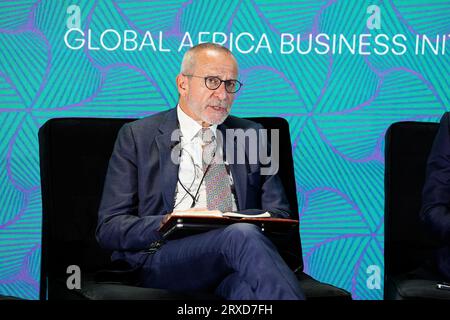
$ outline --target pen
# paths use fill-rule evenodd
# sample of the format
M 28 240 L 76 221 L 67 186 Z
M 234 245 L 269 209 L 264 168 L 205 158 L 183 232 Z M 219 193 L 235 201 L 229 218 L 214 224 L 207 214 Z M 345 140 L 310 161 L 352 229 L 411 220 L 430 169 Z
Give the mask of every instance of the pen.
M 437 289 L 445 290 L 449 290 L 450 292 L 450 284 L 448 283 L 437 283 L 436 285 Z

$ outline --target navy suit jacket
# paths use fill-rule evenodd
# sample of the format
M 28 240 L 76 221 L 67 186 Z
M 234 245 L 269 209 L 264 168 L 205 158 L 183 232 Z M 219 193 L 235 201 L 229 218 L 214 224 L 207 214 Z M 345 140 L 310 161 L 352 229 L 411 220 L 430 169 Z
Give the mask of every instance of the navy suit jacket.
M 441 273 L 450 281 L 450 115 L 447 111 L 441 119 L 440 126 L 436 137 L 428 160 L 427 175 L 423 193 L 423 204 L 421 217 L 425 224 L 432 230 L 433 234 L 438 236 L 443 245 L 436 253 L 436 258 L 437 266 Z
M 124 259 L 134 266 L 141 264 L 146 255 L 144 251 L 153 241 L 162 239 L 157 230 L 164 215 L 173 212 L 174 200 L 178 174 L 178 165 L 171 160 L 171 153 L 175 142 L 171 140 L 172 132 L 178 128 L 178 122 L 176 108 L 123 125 L 119 132 L 109 164 L 99 211 L 99 216 L 96 234 L 97 240 L 102 247 L 113 251 L 113 260 Z M 290 213 L 289 205 L 279 175 L 261 175 L 261 163 L 229 164 L 234 181 L 238 211 L 253 214 L 269 211 L 276 217 L 288 218 Z M 222 132 L 224 139 L 224 148 L 226 145 L 226 129 L 262 129 L 261 125 L 251 121 L 230 116 L 217 128 Z M 234 143 L 235 155 L 240 148 L 244 148 L 248 158 L 248 146 L 240 145 L 235 139 Z

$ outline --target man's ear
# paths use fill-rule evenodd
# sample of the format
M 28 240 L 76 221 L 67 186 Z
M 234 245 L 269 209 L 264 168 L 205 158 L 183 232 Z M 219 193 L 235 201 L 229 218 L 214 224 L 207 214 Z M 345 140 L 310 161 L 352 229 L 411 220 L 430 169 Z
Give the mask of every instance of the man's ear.
M 187 92 L 187 87 L 188 85 L 186 80 L 188 79 L 180 73 L 176 78 L 177 88 L 180 95 L 181 96 L 185 96 Z

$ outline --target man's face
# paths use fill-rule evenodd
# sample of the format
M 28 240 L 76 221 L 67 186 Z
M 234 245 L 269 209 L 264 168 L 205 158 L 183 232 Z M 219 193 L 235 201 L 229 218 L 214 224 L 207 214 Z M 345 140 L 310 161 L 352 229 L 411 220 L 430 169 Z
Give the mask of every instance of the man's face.
M 223 52 L 215 50 L 203 50 L 197 53 L 193 72 L 188 73 L 199 77 L 188 77 L 182 76 L 186 85 L 184 95 L 180 100 L 180 104 L 184 111 L 195 120 L 201 122 L 205 126 L 213 124 L 221 124 L 227 117 L 230 112 L 235 94 L 229 93 L 225 90 L 225 83 L 221 83 L 220 87 L 215 90 L 211 90 L 206 87 L 204 77 L 211 76 L 215 76 L 223 80 L 237 79 L 237 67 L 236 62 L 232 56 Z

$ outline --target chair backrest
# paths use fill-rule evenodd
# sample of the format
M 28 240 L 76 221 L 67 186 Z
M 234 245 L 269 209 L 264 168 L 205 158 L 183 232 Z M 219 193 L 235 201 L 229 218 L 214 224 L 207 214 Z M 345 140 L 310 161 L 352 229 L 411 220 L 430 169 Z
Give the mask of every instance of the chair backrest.
M 416 269 L 429 259 L 438 245 L 437 241 L 426 231 L 420 220 L 419 215 L 422 203 L 422 192 L 425 180 L 427 162 L 439 125 L 438 123 L 422 122 L 399 122 L 391 125 L 386 134 L 385 141 L 385 279 Z
M 66 275 L 66 270 L 69 265 L 78 265 L 83 272 L 92 272 L 108 266 L 110 262 L 110 253 L 100 248 L 95 239 L 95 231 L 98 211 L 108 164 L 119 129 L 126 123 L 136 119 L 82 118 L 55 118 L 46 122 L 39 131 L 40 162 L 43 214 L 41 284 L 41 298 L 45 298 L 46 279 Z M 296 188 L 288 122 L 282 118 L 250 118 L 254 121 L 261 123 L 266 129 L 280 129 L 280 161 L 279 172 L 293 213 L 291 218 L 298 219 Z M 297 231 L 288 244 L 290 247 L 287 258 L 290 262 L 303 265 L 299 233 Z
M 48 121 L 39 129 L 39 137 L 40 167 L 43 217 L 42 222 L 42 241 L 40 298 L 45 299 L 46 295 L 47 283 L 65 274 L 68 266 L 73 265 L 80 266 L 82 272 L 88 272 L 106 267 L 110 262 L 110 253 L 101 249 L 95 240 L 95 230 L 97 222 L 97 215 L 107 168 L 118 131 L 125 123 L 133 119 L 60 118 L 56 118 Z
M 291 219 L 299 220 L 298 207 L 294 167 L 290 130 L 288 121 L 286 119 L 277 117 L 259 117 L 255 118 L 246 118 L 248 119 L 261 124 L 266 129 L 279 129 L 279 168 L 278 172 L 287 196 L 291 210 Z M 299 232 L 295 232 L 289 237 L 284 238 L 283 243 L 279 243 L 278 246 L 286 249 L 281 253 L 284 259 L 290 267 L 299 266 L 298 270 L 303 270 L 303 262 L 300 236 Z M 268 134 L 269 141 L 270 143 L 270 134 Z

